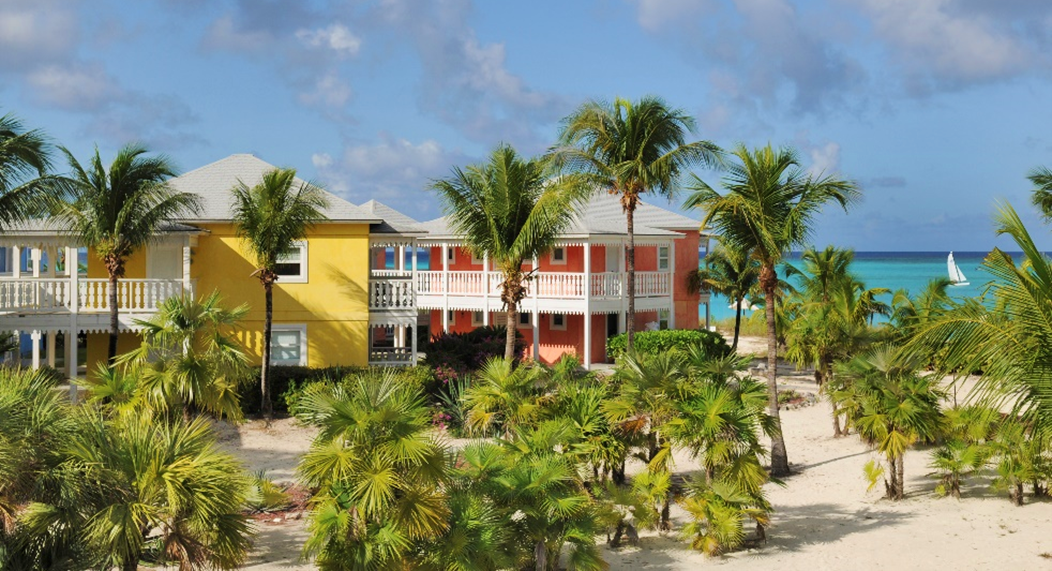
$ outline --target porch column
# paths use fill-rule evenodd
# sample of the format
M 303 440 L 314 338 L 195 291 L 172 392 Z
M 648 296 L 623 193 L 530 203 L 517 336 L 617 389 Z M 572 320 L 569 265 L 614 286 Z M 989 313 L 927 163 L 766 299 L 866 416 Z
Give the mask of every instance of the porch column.
M 483 326 L 490 326 L 490 300 L 491 292 L 489 288 L 489 275 L 489 262 L 488 253 L 484 253 L 483 258 L 483 289 L 484 293 L 483 304 Z
M 398 257 L 397 263 L 396 267 L 400 272 L 405 270 L 405 247 L 401 245 L 395 247 L 395 252 Z
M 592 361 L 592 313 L 591 308 L 592 292 L 591 249 L 589 241 L 587 239 L 584 244 L 584 288 L 585 304 L 584 327 L 584 368 L 589 371 Z
M 35 279 L 40 277 L 41 248 L 37 247 L 33 247 L 30 254 L 31 258 L 32 270 L 32 275 Z
M 46 331 L 46 355 L 47 365 L 52 368 L 55 368 L 57 357 L 57 332 L 53 330 Z
M 17 280 L 21 277 L 21 246 L 14 246 L 11 248 L 12 252 L 12 259 L 13 263 L 12 272 L 12 277 Z
M 532 315 L 533 333 L 533 357 L 535 362 L 540 362 L 539 351 L 540 325 L 539 310 L 540 306 L 539 297 L 536 293 L 536 289 L 534 289 L 533 296 L 533 311 Z M 534 275 L 535 285 L 539 276 L 539 264 L 538 259 L 535 255 L 532 260 L 532 267 Z
M 65 337 L 66 363 L 67 376 L 70 381 L 69 396 L 71 402 L 77 403 L 77 386 L 73 381 L 77 376 L 78 361 L 77 344 L 77 331 L 76 327 L 69 329 Z
M 442 271 L 442 284 L 443 297 L 442 320 L 442 328 L 444 333 L 448 333 L 449 327 L 449 283 L 448 260 L 448 252 L 449 244 L 446 242 L 441 242 Z
M 191 252 L 190 237 L 187 235 L 182 250 L 182 286 L 184 295 L 188 295 L 193 298 L 193 293 L 191 290 Z
M 34 330 L 31 332 L 32 348 L 32 357 L 31 366 L 33 370 L 38 370 L 40 367 L 40 341 L 42 336 L 40 330 Z
M 419 323 L 419 311 L 416 305 L 415 301 L 417 289 L 418 245 L 415 239 L 412 243 L 411 274 L 411 278 L 410 283 L 412 299 L 411 304 L 412 304 L 414 320 L 412 328 L 411 341 L 411 360 L 412 365 L 417 365 L 417 343 Z
M 80 299 L 79 282 L 79 263 L 78 248 L 69 245 L 66 249 L 66 262 L 70 293 L 67 301 L 70 312 L 70 324 L 66 344 L 66 359 L 67 375 L 70 380 L 76 379 L 78 370 L 78 361 L 77 344 L 78 330 L 77 323 Z M 70 386 L 70 402 L 77 402 L 77 385 L 71 381 Z
M 675 240 L 670 240 L 669 249 L 669 306 L 669 310 L 668 329 L 676 329 L 675 319 L 676 303 L 675 304 L 676 283 L 675 279 L 676 275 L 675 260 Z

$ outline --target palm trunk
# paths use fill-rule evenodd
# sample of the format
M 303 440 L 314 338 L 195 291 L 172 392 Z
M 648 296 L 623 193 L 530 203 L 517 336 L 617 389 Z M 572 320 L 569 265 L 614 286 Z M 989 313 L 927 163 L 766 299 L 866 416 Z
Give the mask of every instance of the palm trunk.
M 835 404 L 832 407 L 832 416 L 834 431 L 834 437 L 837 438 L 842 437 L 846 435 L 844 431 L 841 428 L 839 420 L 839 412 Z
M 110 314 L 110 328 L 108 350 L 108 362 L 111 367 L 114 363 L 116 358 L 119 332 L 118 282 L 118 277 L 116 273 L 111 271 L 109 274 L 109 284 L 108 299 Z
M 504 358 L 509 361 L 513 360 L 515 356 L 515 351 L 517 328 L 518 315 L 517 304 L 513 302 L 507 304 L 506 344 Z M 539 356 L 534 354 L 534 360 L 539 362 Z
M 896 458 L 895 467 L 897 474 L 898 486 L 896 500 L 901 500 L 904 496 L 904 455 L 900 455 Z
M 122 571 L 138 571 L 138 558 L 133 558 L 123 562 L 121 566 Z
M 634 339 L 635 293 L 634 224 L 634 217 L 635 201 L 632 200 L 629 207 L 625 209 L 627 218 L 627 228 L 628 244 L 626 252 L 626 263 L 628 298 L 628 303 L 626 323 L 626 352 L 631 353 L 633 349 Z
M 761 281 L 764 291 L 768 341 L 768 383 L 769 413 L 773 418 L 777 431 L 771 436 L 771 475 L 775 477 L 784 477 L 790 474 L 787 453 L 781 429 L 776 375 L 777 369 L 777 343 L 775 317 L 775 288 L 777 281 L 775 269 L 765 264 L 761 272 Z
M 261 373 L 261 410 L 264 417 L 268 422 L 273 418 L 273 409 L 270 388 L 270 375 L 272 324 L 273 310 L 272 283 L 265 283 L 265 317 L 263 338 Z
M 731 354 L 735 353 L 739 340 L 739 336 L 741 320 L 742 304 L 742 300 L 740 297 L 736 302 L 735 322 L 733 340 L 731 347 Z
M 536 571 L 547 571 L 547 549 L 544 541 L 537 541 L 535 544 L 534 556 L 535 554 L 535 567 Z

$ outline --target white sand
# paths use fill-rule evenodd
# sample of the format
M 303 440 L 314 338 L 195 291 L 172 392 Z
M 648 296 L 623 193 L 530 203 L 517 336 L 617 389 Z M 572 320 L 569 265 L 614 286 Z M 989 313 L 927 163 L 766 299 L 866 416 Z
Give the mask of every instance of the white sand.
M 918 569 L 1052 569 L 1052 543 L 1052 502 L 1029 503 L 1022 507 L 1012 506 L 1005 495 L 990 491 L 987 478 L 971 480 L 961 501 L 934 496 L 934 481 L 927 477 L 929 457 L 927 450 L 912 450 L 906 458 L 907 499 L 897 503 L 881 499 L 883 485 L 867 494 L 861 468 L 873 456 L 855 436 L 834 440 L 828 405 L 823 403 L 781 413 L 793 475 L 782 486 L 770 485 L 769 497 L 776 511 L 766 546 L 711 559 L 690 550 L 674 532 L 666 537 L 644 531 L 639 546 L 603 551 L 613 570 L 686 570 L 713 565 L 726 570 L 767 568 L 782 571 L 815 571 L 827 569 L 876 569 L 899 571 Z M 223 445 L 243 459 L 252 470 L 265 469 L 276 480 L 292 480 L 296 463 L 308 447 L 314 432 L 283 419 L 264 431 L 261 422 L 224 430 Z M 262 524 L 247 570 L 314 569 L 298 559 L 305 535 L 305 519 L 293 520 Z M 780 385 L 812 393 L 815 386 L 806 372 L 780 379 Z M 766 347 L 762 339 L 745 339 L 744 351 L 763 352 Z M 685 455 L 677 458 L 677 471 L 690 472 L 695 466 Z M 677 508 L 673 512 L 673 526 L 682 526 L 685 513 Z

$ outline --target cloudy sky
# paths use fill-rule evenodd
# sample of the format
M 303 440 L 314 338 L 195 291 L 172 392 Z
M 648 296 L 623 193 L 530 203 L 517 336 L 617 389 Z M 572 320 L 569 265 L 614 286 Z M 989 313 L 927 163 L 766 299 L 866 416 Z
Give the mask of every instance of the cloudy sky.
M 814 241 L 870 250 L 985 250 L 1008 242 L 993 237 L 991 217 L 998 200 L 1008 200 L 1022 211 L 1040 245 L 1047 248 L 1052 240 L 1028 205 L 1028 170 L 1052 162 L 1052 3 L 1042 0 L 565 0 L 519 2 L 455 0 L 304 1 L 295 0 L 0 0 L 0 112 L 15 114 L 85 159 L 96 144 L 107 160 L 124 143 L 137 140 L 172 157 L 186 171 L 235 153 L 249 152 L 279 166 L 291 166 L 355 203 L 375 198 L 422 220 L 442 214 L 426 182 L 481 158 L 500 141 L 511 143 L 526 155 L 541 152 L 555 139 L 560 119 L 586 99 L 658 95 L 698 118 L 699 136 L 724 146 L 793 145 L 808 168 L 854 179 L 863 186 L 866 199 L 849 214 L 825 213 Z M 719 173 L 700 172 L 715 184 Z

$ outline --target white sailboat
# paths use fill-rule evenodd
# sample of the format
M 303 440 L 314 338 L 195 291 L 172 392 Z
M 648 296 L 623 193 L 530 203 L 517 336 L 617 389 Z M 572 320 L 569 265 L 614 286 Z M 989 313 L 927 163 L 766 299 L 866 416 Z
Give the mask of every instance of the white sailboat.
M 947 262 L 949 278 L 952 286 L 961 286 L 970 285 L 966 277 L 954 260 L 953 252 L 951 251 L 948 256 Z

